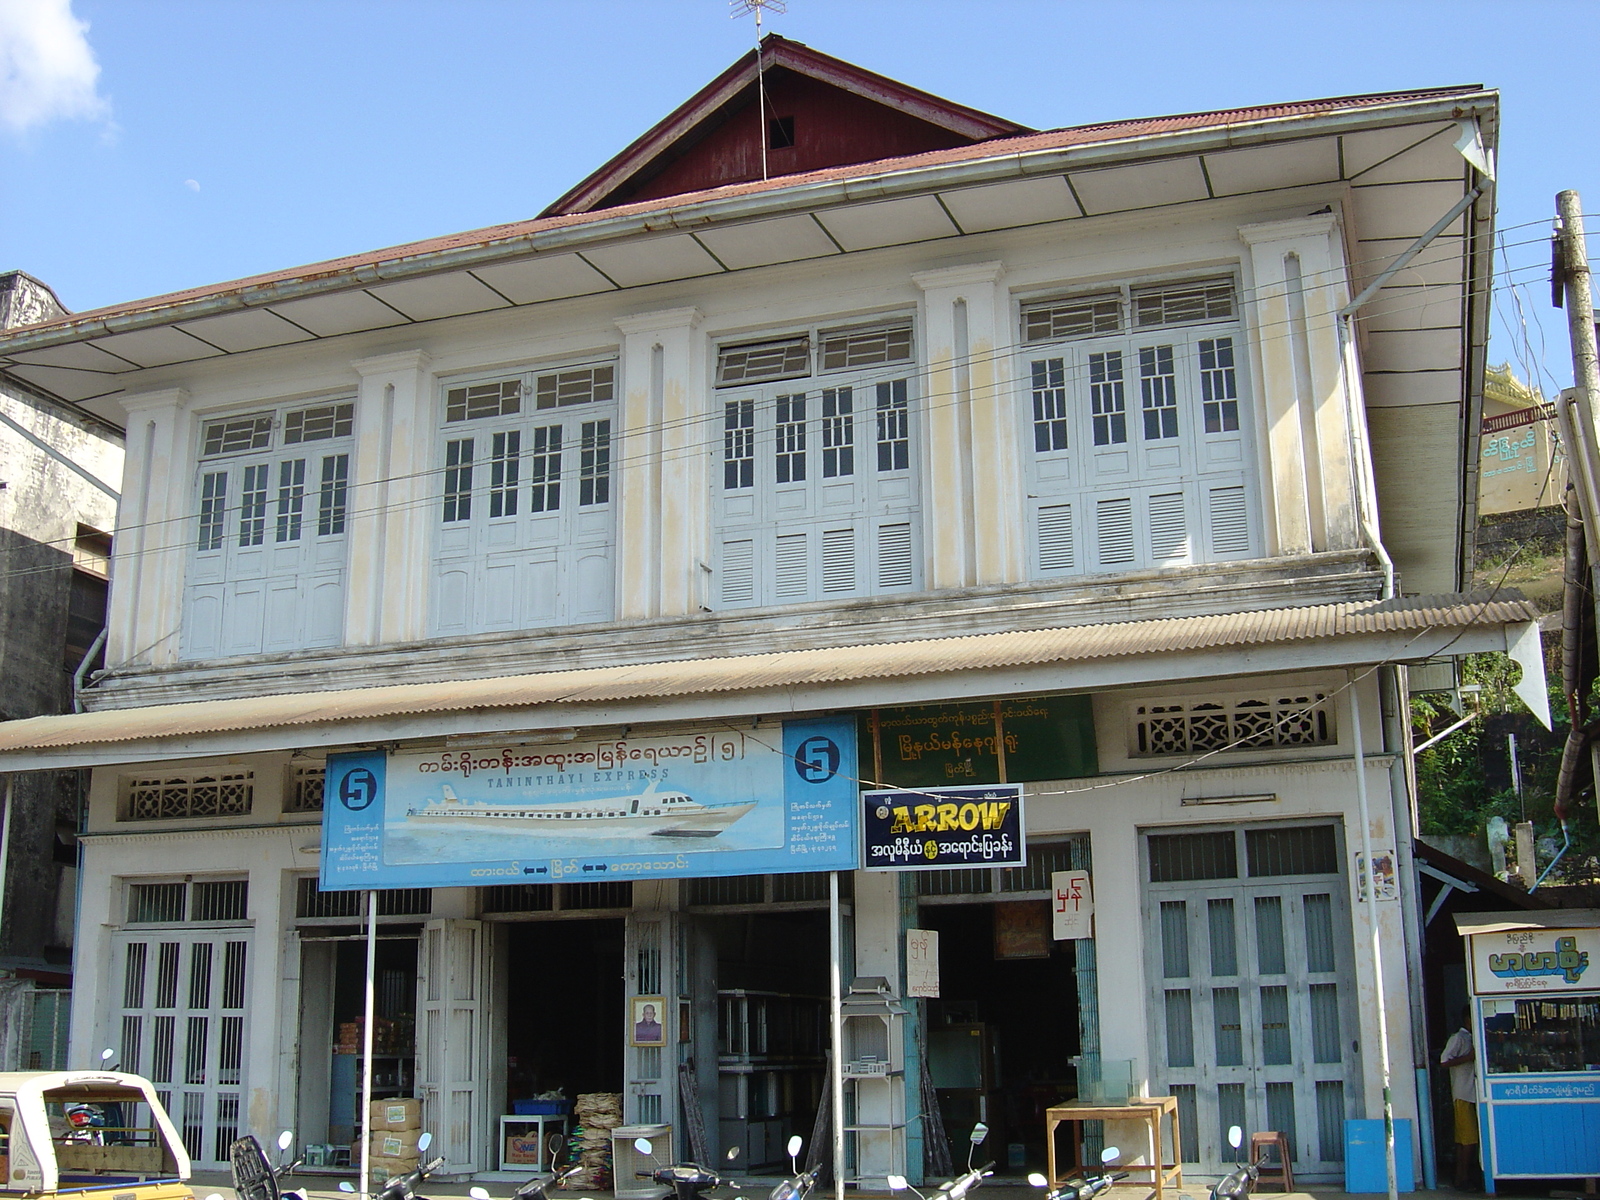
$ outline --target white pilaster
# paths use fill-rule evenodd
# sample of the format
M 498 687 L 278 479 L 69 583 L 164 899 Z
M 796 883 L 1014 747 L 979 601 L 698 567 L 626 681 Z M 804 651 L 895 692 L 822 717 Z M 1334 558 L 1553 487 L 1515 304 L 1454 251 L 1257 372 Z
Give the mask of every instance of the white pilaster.
M 1279 553 L 1350 548 L 1361 544 L 1352 458 L 1352 401 L 1358 402 L 1359 379 L 1349 380 L 1350 398 L 1341 375 L 1336 313 L 1347 298 L 1345 265 L 1337 220 L 1331 213 L 1242 226 L 1238 234 L 1249 248 L 1255 291 L 1254 339 L 1260 362 L 1259 378 Z
M 1008 297 L 1000 285 L 1004 264 L 990 262 L 917 272 L 911 277 L 924 292 L 925 357 L 928 380 L 923 407 L 924 451 L 923 525 L 929 584 L 933 588 L 1001 583 L 1023 579 L 1025 570 L 1020 518 L 1021 466 L 1007 350 L 1011 344 Z
M 345 639 L 351 644 L 373 644 L 421 639 L 427 635 L 430 565 L 441 483 L 435 460 L 437 418 L 430 358 L 424 351 L 412 350 L 352 362 L 360 378 L 355 425 L 356 442 L 348 495 L 350 560 Z
M 178 659 L 187 552 L 196 529 L 188 393 L 180 388 L 131 396 L 125 399 L 127 449 L 115 552 L 106 662 L 111 667 L 169 665 Z
M 704 565 L 709 562 L 710 430 L 703 336 L 699 333 L 700 310 L 690 307 L 634 315 L 615 322 L 625 337 L 621 357 L 622 394 L 613 456 L 616 513 L 617 617 L 621 619 L 684 615 L 705 607 Z

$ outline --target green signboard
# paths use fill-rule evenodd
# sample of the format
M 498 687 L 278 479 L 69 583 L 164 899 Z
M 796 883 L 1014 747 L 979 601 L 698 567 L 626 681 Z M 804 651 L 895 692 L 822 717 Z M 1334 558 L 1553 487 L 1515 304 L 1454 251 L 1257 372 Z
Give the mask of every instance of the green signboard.
M 928 787 L 1073 778 L 1097 774 L 1098 767 L 1090 696 L 1075 695 L 1026 698 L 876 710 L 878 760 L 864 758 L 862 776 L 872 778 L 881 770 L 878 787 Z M 871 750 L 871 714 L 863 716 L 861 744 Z

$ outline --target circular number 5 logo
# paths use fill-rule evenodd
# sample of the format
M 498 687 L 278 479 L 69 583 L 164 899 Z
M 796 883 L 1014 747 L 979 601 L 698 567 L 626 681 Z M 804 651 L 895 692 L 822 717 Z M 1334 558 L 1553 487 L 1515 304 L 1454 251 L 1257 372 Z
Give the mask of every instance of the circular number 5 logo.
M 378 796 L 378 784 L 373 772 L 365 768 L 356 768 L 346 774 L 340 785 L 339 798 L 344 807 L 352 811 L 361 811 L 370 806 Z
M 831 739 L 821 736 L 814 736 L 803 741 L 797 751 L 794 758 L 796 773 L 806 782 L 816 784 L 824 783 L 834 777 L 838 772 L 841 756 L 839 747 Z

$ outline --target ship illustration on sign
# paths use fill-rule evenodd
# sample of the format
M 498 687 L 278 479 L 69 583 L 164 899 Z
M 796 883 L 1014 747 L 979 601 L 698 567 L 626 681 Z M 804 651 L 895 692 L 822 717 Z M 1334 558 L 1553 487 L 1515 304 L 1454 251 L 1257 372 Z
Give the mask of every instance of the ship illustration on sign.
M 757 806 L 753 801 L 706 805 L 679 791 L 657 791 L 653 782 L 640 794 L 540 805 L 511 805 L 461 800 L 448 784 L 442 786 L 443 798 L 406 811 L 406 818 L 420 826 L 439 828 L 493 828 L 511 831 L 544 831 L 560 836 L 654 837 L 667 838 L 715 838 Z

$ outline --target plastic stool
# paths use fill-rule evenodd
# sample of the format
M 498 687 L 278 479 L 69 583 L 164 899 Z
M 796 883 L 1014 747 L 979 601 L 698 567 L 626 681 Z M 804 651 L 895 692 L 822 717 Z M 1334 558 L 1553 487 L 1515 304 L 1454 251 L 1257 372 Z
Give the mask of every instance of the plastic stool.
M 1250 1138 L 1250 1163 L 1259 1167 L 1258 1183 L 1276 1182 L 1280 1184 L 1283 1192 L 1288 1193 L 1294 1190 L 1290 1153 L 1286 1135 L 1280 1131 L 1254 1132 Z M 1270 1148 L 1276 1149 L 1277 1167 L 1261 1167 L 1265 1151 Z

